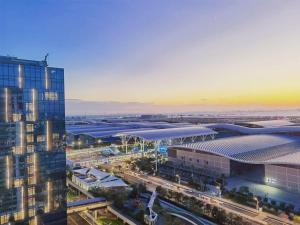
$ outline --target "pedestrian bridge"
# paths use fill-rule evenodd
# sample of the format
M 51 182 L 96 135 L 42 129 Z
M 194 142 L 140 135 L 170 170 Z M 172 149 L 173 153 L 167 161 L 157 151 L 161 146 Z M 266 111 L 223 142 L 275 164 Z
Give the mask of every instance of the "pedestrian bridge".
M 68 202 L 67 205 L 67 213 L 69 214 L 83 211 L 87 210 L 91 210 L 96 209 L 103 208 L 108 206 L 112 204 L 108 200 L 107 202 L 105 198 L 91 198 L 93 199 L 88 199 L 71 202 Z
M 68 178 L 67 179 L 67 186 L 71 186 L 83 194 L 89 198 L 94 198 L 94 197 L 91 193 L 77 185 L 72 181 Z

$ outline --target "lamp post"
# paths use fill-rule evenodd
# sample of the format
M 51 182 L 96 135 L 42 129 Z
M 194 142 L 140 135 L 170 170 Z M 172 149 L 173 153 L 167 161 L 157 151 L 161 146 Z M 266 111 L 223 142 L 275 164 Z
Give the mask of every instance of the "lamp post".
M 259 201 L 257 197 L 255 195 L 253 198 L 256 202 L 256 210 L 259 211 Z
M 180 186 L 181 182 L 181 178 L 179 174 L 176 174 L 176 176 L 178 180 L 178 183 Z

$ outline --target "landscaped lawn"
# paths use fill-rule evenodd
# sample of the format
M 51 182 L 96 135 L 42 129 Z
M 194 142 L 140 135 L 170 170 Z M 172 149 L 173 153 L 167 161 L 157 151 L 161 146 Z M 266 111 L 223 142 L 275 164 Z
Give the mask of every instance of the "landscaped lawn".
M 74 201 L 74 200 L 77 196 L 71 191 L 69 190 L 67 193 L 67 201 L 70 202 Z

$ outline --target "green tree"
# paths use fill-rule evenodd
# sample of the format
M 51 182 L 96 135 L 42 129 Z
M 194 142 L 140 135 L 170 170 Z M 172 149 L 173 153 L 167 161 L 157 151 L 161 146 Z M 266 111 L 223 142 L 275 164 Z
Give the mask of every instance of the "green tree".
M 159 196 L 164 197 L 166 197 L 168 193 L 168 191 L 164 188 L 160 186 L 157 186 L 156 190 Z
M 236 216 L 233 221 L 233 225 L 243 225 L 244 223 L 243 219 L 241 218 L 243 217 L 237 216 Z
M 145 211 L 143 210 L 139 210 L 139 212 L 137 212 L 134 216 L 137 221 L 144 221 L 144 217 Z
M 146 186 L 144 184 L 140 183 L 139 185 L 138 183 L 138 192 L 139 194 L 144 193 L 147 191 Z
M 215 206 L 214 206 L 211 211 L 211 214 L 214 219 L 216 219 L 218 215 L 218 211 L 219 211 L 217 207 Z
M 228 213 L 226 220 L 228 225 L 232 225 L 234 222 L 235 217 L 234 217 L 233 213 L 229 212 L 231 213 Z
M 216 218 L 216 222 L 221 225 L 224 224 L 226 224 L 226 220 L 227 216 L 225 210 L 221 209 L 220 208 L 217 212 Z
M 210 204 L 206 204 L 205 207 L 205 211 L 209 216 L 211 213 L 212 208 Z
M 132 188 L 132 189 L 129 196 L 131 197 L 129 198 L 137 198 L 139 193 L 138 194 L 138 189 L 137 185 L 133 185 Z

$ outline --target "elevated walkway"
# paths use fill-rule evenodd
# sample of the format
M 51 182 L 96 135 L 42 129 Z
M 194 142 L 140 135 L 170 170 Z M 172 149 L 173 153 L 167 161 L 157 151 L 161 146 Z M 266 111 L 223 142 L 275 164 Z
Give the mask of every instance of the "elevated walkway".
M 89 210 L 97 209 L 106 207 L 112 204 L 112 203 L 103 198 L 92 198 L 94 199 L 78 200 L 80 201 L 71 202 L 67 204 L 68 207 L 67 212 L 68 214 Z
M 94 198 L 94 196 L 86 190 L 80 187 L 73 182 L 68 178 L 67 179 L 67 186 L 71 186 L 82 193 L 83 194 L 87 196 L 89 198 Z

